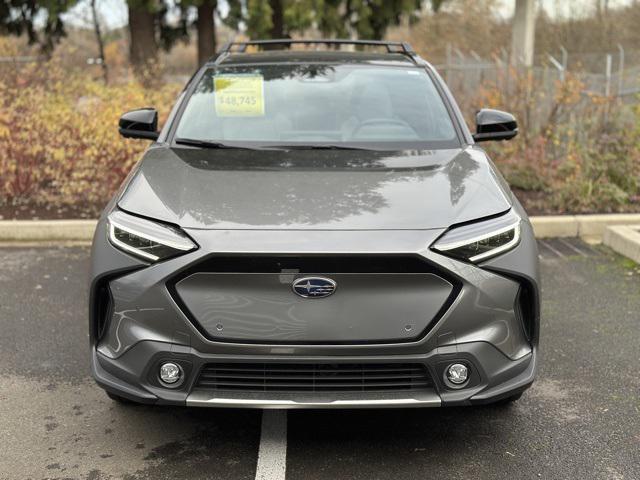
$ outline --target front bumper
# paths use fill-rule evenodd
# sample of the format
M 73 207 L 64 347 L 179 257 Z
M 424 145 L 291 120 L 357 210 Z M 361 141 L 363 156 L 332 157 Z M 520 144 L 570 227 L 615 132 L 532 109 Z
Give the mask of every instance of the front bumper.
M 98 384 L 107 391 L 139 403 L 154 403 L 165 405 L 248 408 L 361 408 L 458 406 L 491 403 L 523 391 L 533 383 L 537 369 L 537 352 L 535 347 L 531 353 L 517 360 L 508 360 L 496 348 L 485 342 L 479 342 L 457 345 L 455 351 L 435 351 L 425 355 L 358 357 L 341 357 L 339 362 L 400 364 L 409 362 L 424 364 L 434 382 L 431 388 L 413 392 L 343 392 L 320 393 L 294 392 L 219 392 L 196 388 L 197 374 L 206 364 L 213 362 L 288 362 L 295 364 L 306 362 L 330 363 L 336 361 L 336 357 L 292 358 L 288 356 L 248 357 L 236 357 L 208 355 L 192 350 L 180 352 L 161 342 L 145 341 L 138 344 L 117 360 L 113 360 L 95 351 L 92 356 L 92 373 Z M 461 361 L 470 366 L 472 377 L 467 387 L 457 390 L 447 388 L 443 376 L 444 366 Z M 156 374 L 158 365 L 166 360 L 181 364 L 187 380 L 175 389 L 161 386 Z
M 524 223 L 521 243 L 513 250 L 485 263 L 481 267 L 457 261 L 431 251 L 427 248 L 443 231 L 306 232 L 302 235 L 276 231 L 188 231 L 202 249 L 170 260 L 149 266 L 115 249 L 107 240 L 105 222 L 101 220 L 96 231 L 92 255 L 92 281 L 90 307 L 90 331 L 93 375 L 100 386 L 113 393 L 137 402 L 178 405 L 271 408 L 423 407 L 489 403 L 516 394 L 530 386 L 536 374 L 539 316 L 537 252 L 530 224 Z M 185 271 L 212 252 L 245 255 L 293 253 L 299 255 L 316 255 L 320 243 L 324 254 L 417 255 L 441 269 L 457 286 L 455 296 L 424 330 L 387 342 L 285 342 L 280 338 L 255 342 L 211 338 L 188 314 L 168 285 L 178 272 Z M 426 366 L 433 385 L 420 391 L 400 392 L 337 392 L 329 393 L 289 392 L 222 392 L 196 388 L 197 377 L 204 365 L 219 362 L 310 363 L 416 363 Z M 443 379 L 445 366 L 462 361 L 469 365 L 473 379 L 463 389 L 452 389 Z M 161 361 L 179 362 L 185 373 L 185 381 L 176 388 L 168 388 L 159 382 L 156 372 Z M 524 287 L 527 291 L 528 305 L 525 322 L 518 302 Z M 110 299 L 105 303 L 105 291 L 109 291 Z M 389 319 L 403 325 L 403 319 Z

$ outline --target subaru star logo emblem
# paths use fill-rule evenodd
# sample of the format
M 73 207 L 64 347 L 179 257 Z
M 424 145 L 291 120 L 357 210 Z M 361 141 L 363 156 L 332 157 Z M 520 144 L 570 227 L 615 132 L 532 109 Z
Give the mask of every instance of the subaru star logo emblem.
M 296 280 L 292 286 L 293 292 L 304 298 L 323 298 L 329 296 L 335 292 L 336 286 L 336 282 L 328 278 L 320 277 L 305 277 Z

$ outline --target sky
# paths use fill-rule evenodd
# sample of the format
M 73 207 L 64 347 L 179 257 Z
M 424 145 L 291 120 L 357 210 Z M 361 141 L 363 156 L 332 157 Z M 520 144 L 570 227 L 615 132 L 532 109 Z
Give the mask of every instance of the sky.
M 594 4 L 594 0 L 537 0 L 551 16 L 569 17 L 589 13 L 589 9 L 593 9 Z M 108 29 L 119 28 L 127 24 L 127 9 L 125 0 L 97 0 L 100 18 L 103 23 Z M 81 0 L 70 12 L 66 14 L 66 19 L 71 23 L 79 26 L 84 25 L 88 25 L 91 18 L 89 6 L 89 0 Z M 508 19 L 513 13 L 515 4 L 515 0 L 501 0 L 501 6 L 498 13 Z M 610 0 L 609 3 L 611 8 L 631 3 L 632 0 Z

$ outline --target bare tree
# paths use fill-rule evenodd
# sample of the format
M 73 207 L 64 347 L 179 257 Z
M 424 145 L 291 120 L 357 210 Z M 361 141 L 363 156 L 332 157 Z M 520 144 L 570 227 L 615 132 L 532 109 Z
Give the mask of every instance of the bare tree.
M 106 61 L 104 50 L 104 38 L 103 38 L 99 19 L 97 9 L 97 0 L 91 0 L 90 4 L 91 8 L 94 30 L 98 46 L 100 62 L 102 70 L 104 81 L 106 85 L 108 82 L 108 67 Z

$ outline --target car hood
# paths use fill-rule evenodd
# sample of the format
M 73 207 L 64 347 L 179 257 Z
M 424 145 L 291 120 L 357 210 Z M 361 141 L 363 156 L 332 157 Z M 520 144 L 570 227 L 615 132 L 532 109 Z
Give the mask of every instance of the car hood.
M 362 150 L 258 150 L 174 148 L 158 145 L 150 148 L 145 154 L 118 201 L 119 208 L 132 213 L 172 223 L 188 229 L 359 230 L 430 229 L 441 228 L 507 211 L 511 205 L 511 196 L 506 185 L 482 150 L 472 146 L 462 149 L 386 152 Z

